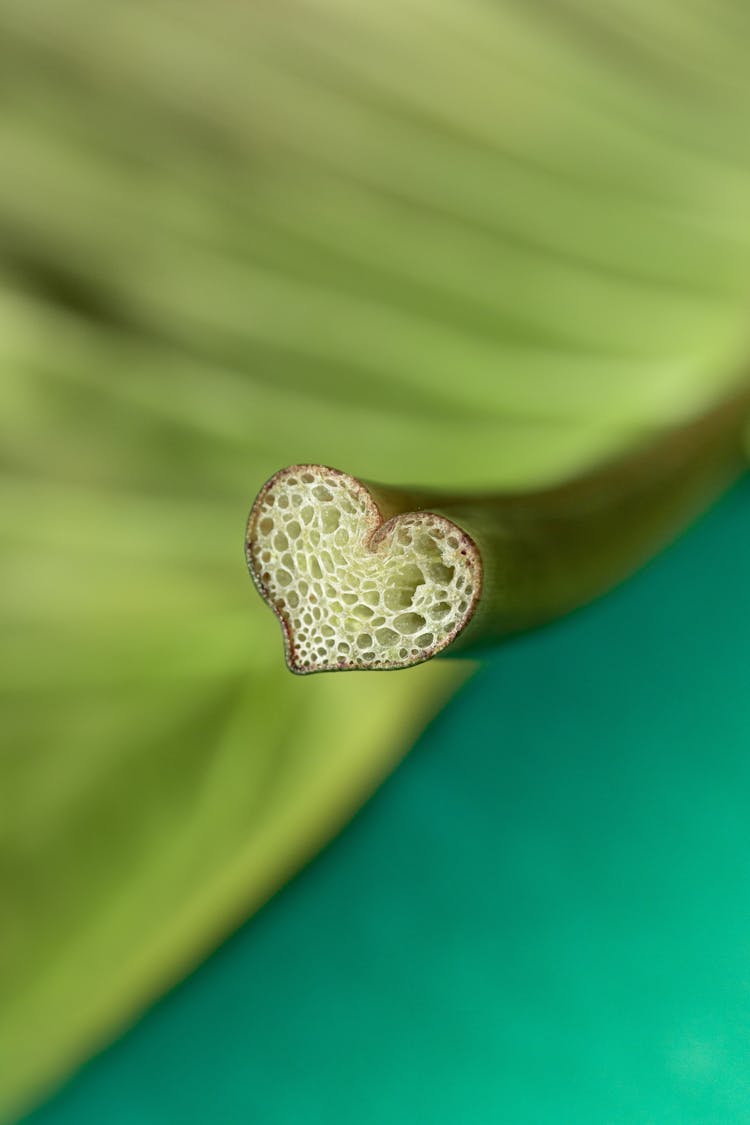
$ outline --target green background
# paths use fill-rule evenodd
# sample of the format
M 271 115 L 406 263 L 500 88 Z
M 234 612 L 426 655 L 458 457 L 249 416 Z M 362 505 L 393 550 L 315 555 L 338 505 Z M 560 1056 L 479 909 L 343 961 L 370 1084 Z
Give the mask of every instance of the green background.
M 750 484 L 744 483 L 666 554 L 607 599 L 559 624 L 486 654 L 481 669 L 425 733 L 410 755 L 338 839 L 182 985 L 162 1000 L 121 1040 L 85 1067 L 49 1104 L 25 1120 L 36 1125 L 160 1125 L 173 1122 L 350 1125 L 585 1122 L 723 1125 L 750 1120 L 750 716 L 748 704 Z

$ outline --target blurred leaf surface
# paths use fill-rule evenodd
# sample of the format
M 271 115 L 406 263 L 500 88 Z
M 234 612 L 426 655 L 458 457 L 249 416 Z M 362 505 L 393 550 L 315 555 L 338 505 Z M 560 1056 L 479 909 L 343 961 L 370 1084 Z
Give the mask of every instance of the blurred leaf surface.
M 749 17 L 739 2 L 487 4 L 474 0 L 389 3 L 131 3 L 9 1 L 0 12 L 0 69 L 5 97 L 0 122 L 0 492 L 3 514 L 0 655 L 5 735 L 0 764 L 3 965 L 0 986 L 9 1064 L 1 1095 L 7 1107 L 61 1074 L 184 970 L 280 883 L 377 783 L 431 711 L 463 676 L 465 665 L 437 664 L 402 675 L 294 680 L 283 670 L 277 624 L 254 597 L 240 555 L 244 516 L 258 485 L 283 463 L 318 460 L 381 481 L 508 487 L 558 478 L 720 393 L 746 352 L 750 259 Z

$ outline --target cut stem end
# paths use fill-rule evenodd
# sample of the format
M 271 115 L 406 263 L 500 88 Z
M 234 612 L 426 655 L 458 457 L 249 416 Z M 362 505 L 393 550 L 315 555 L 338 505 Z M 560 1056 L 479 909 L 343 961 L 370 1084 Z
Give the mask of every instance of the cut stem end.
M 401 505 L 398 492 L 381 492 L 340 471 L 317 465 L 296 465 L 276 473 L 261 490 L 250 513 L 246 543 L 247 562 L 256 587 L 282 623 L 288 668 L 298 674 L 330 671 L 403 669 L 430 659 L 450 645 L 472 619 L 482 588 L 482 562 L 478 548 L 469 535 L 445 516 L 429 511 L 409 511 L 406 493 Z

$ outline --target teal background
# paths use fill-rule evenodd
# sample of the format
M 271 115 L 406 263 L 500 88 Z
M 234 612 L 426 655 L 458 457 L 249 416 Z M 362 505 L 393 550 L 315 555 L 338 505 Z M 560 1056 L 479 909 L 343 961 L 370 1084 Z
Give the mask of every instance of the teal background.
M 480 671 L 426 732 L 408 758 L 337 840 L 188 980 L 166 997 L 117 1043 L 89 1063 L 51 1102 L 26 1119 L 36 1125 L 143 1125 L 258 1122 L 262 1125 L 452 1125 L 496 1122 L 691 1125 L 750 1121 L 750 708 L 748 696 L 750 533 L 750 484 L 743 483 L 679 543 L 629 583 L 587 611 L 489 653 Z

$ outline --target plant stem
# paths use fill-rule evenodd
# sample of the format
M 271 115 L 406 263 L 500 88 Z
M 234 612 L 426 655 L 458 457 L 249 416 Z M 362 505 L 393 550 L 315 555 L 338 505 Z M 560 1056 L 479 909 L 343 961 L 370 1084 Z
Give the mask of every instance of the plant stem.
M 284 625 L 289 667 L 295 672 L 409 667 L 443 651 L 451 652 L 543 624 L 593 600 L 624 579 L 669 542 L 741 474 L 746 464 L 745 432 L 750 412 L 750 387 L 746 386 L 703 414 L 669 430 L 618 459 L 556 486 L 521 493 L 451 494 L 362 482 L 322 466 L 298 466 L 279 472 L 261 492 L 251 514 L 247 542 L 248 562 L 257 586 Z M 376 557 L 383 572 L 375 584 L 379 591 L 369 615 L 385 636 L 393 631 L 394 620 L 382 621 L 380 597 L 404 596 L 404 609 L 418 609 L 425 637 L 421 646 L 379 651 L 371 629 L 361 634 L 373 641 L 363 653 L 352 643 L 358 624 L 335 634 L 347 656 L 307 655 L 302 663 L 295 652 L 295 620 L 260 562 L 259 521 L 270 490 L 280 492 L 291 473 L 342 488 L 369 507 L 364 531 L 353 531 L 348 542 L 360 544 L 351 570 L 357 574 Z M 422 534 L 416 579 L 399 570 L 389 555 L 399 527 L 413 555 Z M 425 600 L 435 568 L 446 573 L 467 567 L 465 580 Z M 444 631 L 431 625 L 435 602 L 450 601 L 452 614 Z M 317 587 L 312 599 L 325 618 L 331 585 Z M 356 591 L 359 578 L 330 578 Z M 310 553 L 325 552 L 329 544 L 318 536 Z M 396 629 L 415 613 L 405 613 L 395 621 Z M 473 593 L 469 607 L 460 587 Z M 346 571 L 347 556 L 338 556 L 340 567 Z M 456 549 L 447 556 L 446 538 Z M 361 604 L 353 612 L 366 614 Z M 308 562 L 298 554 L 303 569 Z

